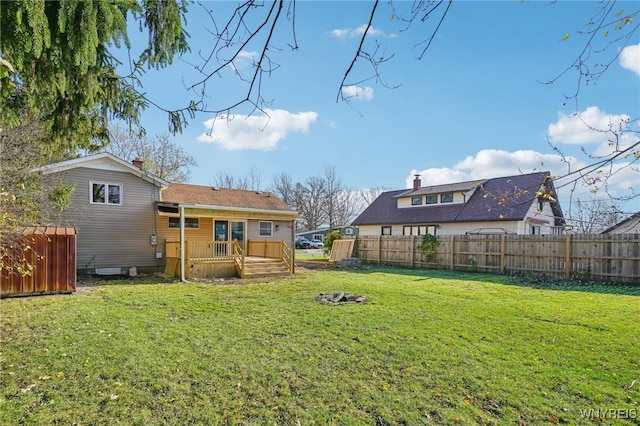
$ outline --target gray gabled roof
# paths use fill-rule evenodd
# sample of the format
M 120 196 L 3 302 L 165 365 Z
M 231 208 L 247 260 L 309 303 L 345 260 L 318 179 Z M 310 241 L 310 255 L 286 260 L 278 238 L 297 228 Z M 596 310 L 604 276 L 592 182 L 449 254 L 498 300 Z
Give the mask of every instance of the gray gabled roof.
M 477 188 L 466 203 L 427 205 L 419 207 L 397 208 L 398 197 L 417 195 L 420 190 L 401 190 L 384 192 L 353 221 L 353 225 L 437 223 L 468 222 L 517 221 L 524 219 L 532 203 L 537 201 L 538 193 L 544 186 L 555 199 L 555 191 L 548 172 L 526 174 L 437 186 L 439 192 L 451 192 L 451 188 L 460 188 L 456 191 L 465 191 L 472 188 Z M 562 215 L 559 204 L 552 198 L 551 205 L 558 222 L 563 222 Z
M 602 231 L 602 234 L 607 234 L 616 229 L 624 227 L 628 225 L 629 225 L 629 229 L 633 227 L 634 225 L 632 221 L 637 220 L 635 221 L 640 221 L 640 212 L 631 215 L 623 220 L 612 226 Z

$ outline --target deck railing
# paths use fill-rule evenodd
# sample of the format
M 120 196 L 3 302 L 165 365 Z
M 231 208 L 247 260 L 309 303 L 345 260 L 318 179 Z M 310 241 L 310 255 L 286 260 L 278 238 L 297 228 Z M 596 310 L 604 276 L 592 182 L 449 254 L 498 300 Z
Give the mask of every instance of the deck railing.
M 233 244 L 233 254 L 234 262 L 236 269 L 236 271 L 240 277 L 240 278 L 244 278 L 245 264 L 245 256 L 244 251 L 234 239 Z
M 269 258 L 279 259 L 288 266 L 289 271 L 293 273 L 294 264 L 292 256 L 292 249 L 283 241 L 269 241 L 265 240 L 261 241 L 251 240 L 247 242 L 247 256 L 251 256 Z
M 292 251 L 288 245 L 283 241 L 259 241 L 251 240 L 247 241 L 247 246 L 245 250 L 241 248 L 237 241 L 218 241 L 196 240 L 187 240 L 185 246 L 185 253 L 186 265 L 220 262 L 232 262 L 239 276 L 243 278 L 245 269 L 245 257 L 258 257 L 274 259 L 279 259 L 286 264 L 290 272 L 293 273 L 293 264 Z M 166 255 L 168 259 L 175 259 L 176 267 L 179 265 L 180 253 L 180 241 L 166 241 Z

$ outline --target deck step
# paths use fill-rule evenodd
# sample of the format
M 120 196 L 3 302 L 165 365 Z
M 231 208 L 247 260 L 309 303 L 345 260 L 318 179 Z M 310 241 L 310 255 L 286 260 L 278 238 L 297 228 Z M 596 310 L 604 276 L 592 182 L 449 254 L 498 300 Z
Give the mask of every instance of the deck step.
M 253 260 L 245 262 L 244 276 L 248 278 L 250 277 L 271 276 L 278 276 L 289 275 L 290 271 L 287 264 L 278 259 L 262 259 L 258 260 Z

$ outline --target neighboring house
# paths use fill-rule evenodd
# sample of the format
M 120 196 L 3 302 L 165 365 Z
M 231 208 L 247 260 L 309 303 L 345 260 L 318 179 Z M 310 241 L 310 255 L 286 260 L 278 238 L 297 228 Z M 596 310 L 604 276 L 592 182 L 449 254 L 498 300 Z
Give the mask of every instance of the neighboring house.
M 639 212 L 632 215 L 613 226 L 609 228 L 602 232 L 602 234 L 640 234 L 640 212 Z
M 293 247 L 296 212 L 271 193 L 218 188 L 183 184 L 173 184 L 144 171 L 142 162 L 137 160 L 130 164 L 108 153 L 102 153 L 49 165 L 37 170 L 56 179 L 63 178 L 65 183 L 75 185 L 75 190 L 70 208 L 64 214 L 65 223 L 77 228 L 77 263 L 79 271 L 95 273 L 122 273 L 133 267 L 143 270 L 164 270 L 167 256 L 176 254 L 166 252 L 167 242 L 179 241 L 182 233 L 186 241 L 221 242 L 208 245 L 226 251 L 225 260 L 232 262 L 233 243 L 241 250 L 243 263 L 249 241 L 271 242 L 279 247 Z M 219 260 L 216 254 L 207 255 L 207 263 Z
M 325 228 L 308 231 L 305 231 L 299 232 L 295 234 L 296 238 L 299 237 L 303 237 L 310 241 L 314 240 L 318 239 L 316 240 L 324 241 L 325 236 L 331 231 L 329 227 Z
M 428 233 L 434 235 L 489 234 L 561 234 L 565 221 L 553 187 L 553 183 L 548 172 L 541 172 L 513 176 L 431 186 L 421 186 L 420 176 L 416 174 L 412 189 L 408 189 L 385 192 L 375 199 L 352 224 L 358 227 L 359 236 L 398 235 L 423 235 Z
M 323 241 L 327 234 L 333 231 L 339 231 L 342 236 L 349 237 L 353 237 L 357 236 L 357 228 L 350 226 L 341 226 L 337 227 L 332 228 L 334 229 L 326 228 L 318 229 L 310 231 L 305 231 L 296 233 L 296 238 L 303 237 L 311 241 L 317 239 Z

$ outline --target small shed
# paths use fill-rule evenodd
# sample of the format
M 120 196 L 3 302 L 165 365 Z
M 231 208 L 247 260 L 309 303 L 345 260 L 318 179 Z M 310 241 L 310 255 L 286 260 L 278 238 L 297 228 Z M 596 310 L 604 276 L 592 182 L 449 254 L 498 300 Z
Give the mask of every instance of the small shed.
M 77 279 L 76 242 L 76 229 L 72 227 L 50 226 L 24 228 L 20 233 L 9 241 L 5 238 L 0 243 L 3 249 L 0 253 L 2 260 L 0 267 L 0 297 L 21 296 L 60 293 L 71 293 L 75 291 Z M 30 270 L 29 274 L 22 274 L 19 270 Z

